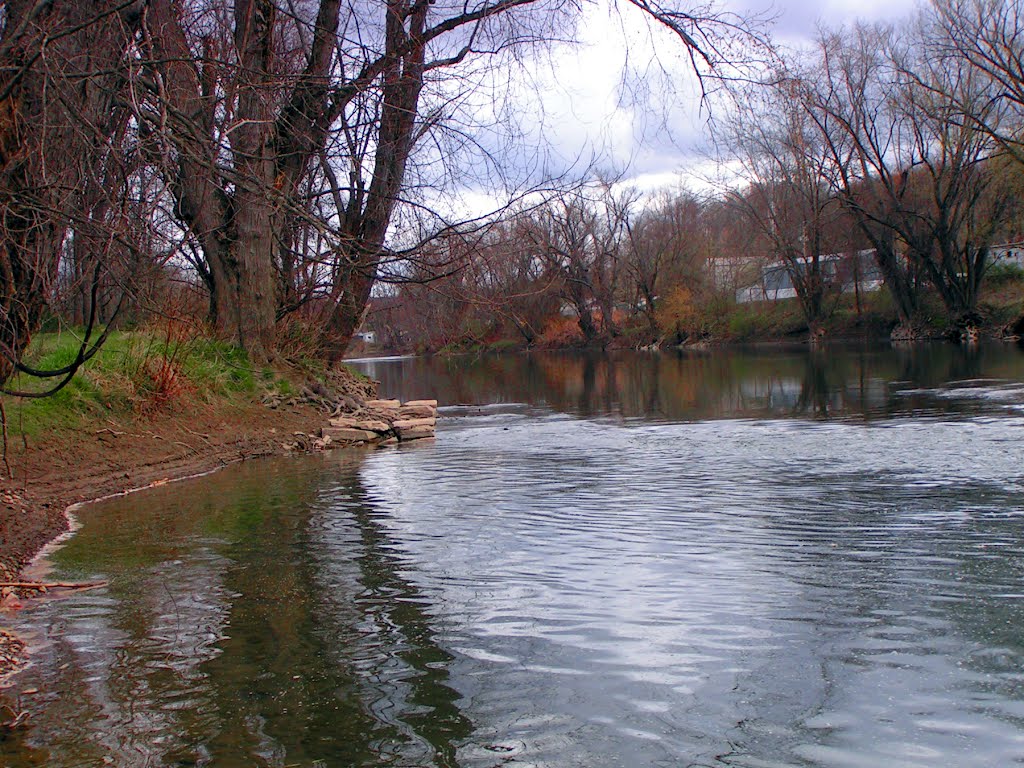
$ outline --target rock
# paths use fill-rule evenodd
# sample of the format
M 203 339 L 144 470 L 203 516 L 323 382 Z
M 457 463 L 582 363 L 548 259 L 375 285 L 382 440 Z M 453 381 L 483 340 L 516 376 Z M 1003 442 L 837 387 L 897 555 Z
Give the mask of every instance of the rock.
M 337 427 L 329 426 L 322 429 L 322 437 L 330 437 L 332 441 L 355 442 L 359 442 L 372 441 L 378 439 L 378 433 L 371 431 L 346 427 Z
M 404 418 L 432 418 L 436 417 L 436 409 L 429 406 L 411 406 L 405 403 L 398 411 L 399 415 Z
M 389 432 L 391 428 L 390 424 L 382 420 L 367 419 L 356 417 L 336 417 L 329 420 L 331 427 L 337 427 L 352 428 L 383 433 Z
M 435 433 L 434 425 L 424 425 L 408 427 L 396 427 L 396 431 L 401 441 L 407 441 L 430 437 L 434 437 Z
M 428 418 L 408 419 L 395 421 L 392 426 L 396 429 L 408 429 L 423 426 L 429 426 L 432 430 L 436 423 L 436 419 L 432 417 Z
M 369 400 L 365 402 L 365 407 L 373 409 L 375 408 L 388 409 L 398 409 L 401 405 L 400 400 Z
M 422 400 L 413 400 L 407 401 L 404 405 L 407 407 L 419 407 L 423 406 L 435 409 L 437 408 L 438 401 L 435 399 L 424 399 Z

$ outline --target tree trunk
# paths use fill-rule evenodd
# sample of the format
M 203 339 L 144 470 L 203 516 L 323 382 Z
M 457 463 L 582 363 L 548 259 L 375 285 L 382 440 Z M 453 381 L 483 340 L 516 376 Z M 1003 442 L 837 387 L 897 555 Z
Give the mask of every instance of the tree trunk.
M 365 313 L 376 277 L 376 269 L 375 264 L 370 272 L 354 271 L 349 275 L 343 288 L 333 305 L 323 332 L 322 341 L 325 356 L 330 364 L 336 364 L 341 361 L 362 321 Z

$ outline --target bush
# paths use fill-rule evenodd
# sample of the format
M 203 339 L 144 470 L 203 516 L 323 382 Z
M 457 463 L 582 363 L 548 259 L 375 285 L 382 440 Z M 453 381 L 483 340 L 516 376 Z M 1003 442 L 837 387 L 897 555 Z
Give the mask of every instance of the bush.
M 584 341 L 583 336 L 576 319 L 558 316 L 548 321 L 538 339 L 538 344 L 543 347 L 560 348 L 579 346 L 583 345 Z
M 737 305 L 728 317 L 728 331 L 731 338 L 737 340 L 744 340 L 757 334 L 765 317 L 750 305 Z
M 516 339 L 509 339 L 498 339 L 488 344 L 488 351 L 495 352 L 505 352 L 519 350 L 522 346 L 522 342 Z
M 656 310 L 657 322 L 662 331 L 674 341 L 680 342 L 690 338 L 703 336 L 707 331 L 707 317 L 699 306 L 693 291 L 684 286 L 677 286 L 668 293 Z

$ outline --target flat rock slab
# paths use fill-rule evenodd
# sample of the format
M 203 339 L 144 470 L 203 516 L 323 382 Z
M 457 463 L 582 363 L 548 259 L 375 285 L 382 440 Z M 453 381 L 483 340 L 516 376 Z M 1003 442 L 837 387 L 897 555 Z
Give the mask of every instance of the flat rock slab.
M 408 401 L 403 405 L 406 407 L 419 407 L 424 406 L 436 409 L 439 402 L 435 399 L 424 399 L 422 400 L 412 400 Z
M 396 431 L 401 441 L 407 441 L 435 436 L 435 430 L 433 425 L 423 425 L 401 428 L 396 425 Z
M 429 406 L 411 406 L 407 404 L 398 409 L 400 417 L 408 419 L 417 418 L 432 418 L 436 417 L 436 409 Z
M 401 402 L 398 400 L 370 400 L 365 402 L 365 407 L 369 408 L 392 409 L 397 409 L 401 406 Z
M 385 433 L 391 430 L 390 424 L 382 420 L 366 419 L 351 417 L 336 417 L 330 419 L 329 423 L 331 427 L 350 428 L 373 431 L 379 433 Z
M 322 437 L 330 437 L 332 441 L 342 441 L 361 442 L 378 440 L 379 436 L 377 432 L 347 427 L 340 427 L 331 426 L 322 428 Z
M 431 417 L 429 418 L 424 418 L 397 420 L 391 425 L 396 429 L 406 429 L 423 426 L 435 427 L 436 422 L 436 418 Z

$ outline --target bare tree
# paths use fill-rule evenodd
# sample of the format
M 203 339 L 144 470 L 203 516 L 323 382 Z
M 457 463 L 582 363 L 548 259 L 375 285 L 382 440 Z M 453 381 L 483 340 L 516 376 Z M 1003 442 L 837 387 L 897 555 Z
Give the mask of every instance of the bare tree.
M 819 336 L 830 307 L 827 299 L 834 288 L 825 272 L 822 256 L 844 248 L 848 242 L 836 231 L 843 212 L 826 180 L 831 158 L 827 145 L 807 111 L 799 79 L 784 71 L 773 76 L 767 85 L 757 87 L 743 86 L 734 91 L 734 106 L 727 120 L 723 122 L 723 135 L 731 157 L 738 161 L 746 186 L 728 191 L 728 198 L 731 204 L 757 232 L 769 262 L 780 263 L 788 274 L 813 337 Z
M 1024 4 L 1019 0 L 940 0 L 932 4 L 932 11 L 942 35 L 934 41 L 939 48 L 945 47 L 951 55 L 965 60 L 979 75 L 993 81 L 995 97 L 1007 105 L 1010 118 L 992 124 L 984 111 L 966 116 L 992 135 L 1019 163 L 1024 163 L 1024 139 L 1020 130 L 1024 121 Z
M 573 311 L 586 344 L 595 344 L 601 332 L 596 314 L 595 280 L 592 268 L 597 249 L 594 237 L 598 225 L 595 214 L 582 197 L 565 195 L 531 215 L 527 235 L 545 264 L 545 271 L 559 287 L 561 297 Z
M 129 112 L 125 108 L 131 81 L 131 54 L 139 17 L 137 2 L 70 4 L 4 2 L 4 24 L 0 41 L 0 386 L 17 370 L 57 381 L 58 389 L 96 349 L 91 330 L 97 318 L 95 301 L 103 274 L 112 275 L 111 266 L 117 256 L 134 252 L 138 246 L 129 196 L 133 161 L 125 141 Z M 61 274 L 63 255 L 73 251 L 78 288 L 92 298 L 84 341 L 75 361 L 59 370 L 39 371 L 23 364 L 24 351 L 52 305 Z
M 889 81 L 883 50 L 892 34 L 890 29 L 860 27 L 847 37 L 842 33 L 827 34 L 821 39 L 817 68 L 805 75 L 809 86 L 804 99 L 808 113 L 820 133 L 830 164 L 825 170 L 830 185 L 854 215 L 860 229 L 875 251 L 876 259 L 896 308 L 901 327 L 909 328 L 917 322 L 919 294 L 916 270 L 900 251 L 898 237 L 894 223 L 901 213 L 897 191 L 902 165 L 892 168 L 891 146 L 898 134 L 900 120 L 887 97 Z
M 316 287 L 320 307 L 331 307 L 320 324 L 326 356 L 338 359 L 358 325 L 380 269 L 395 257 L 389 234 L 398 214 L 410 205 L 410 173 L 416 160 L 442 162 L 447 153 L 434 143 L 458 110 L 458 94 L 484 82 L 480 61 L 489 57 L 505 66 L 517 52 L 543 42 L 572 23 L 577 7 L 571 0 L 506 0 L 478 3 L 377 0 L 345 5 L 336 0 L 280 7 L 272 0 L 191 5 L 173 0 L 153 0 L 145 24 L 149 97 L 137 110 L 147 135 L 160 141 L 159 155 L 182 226 L 198 239 L 202 256 L 200 272 L 210 288 L 212 318 L 219 332 L 263 358 L 273 350 L 275 317 L 308 299 L 309 291 L 292 291 L 295 276 Z M 723 66 L 728 42 L 744 34 L 743 19 L 707 9 L 687 10 L 635 1 L 635 5 L 679 36 L 701 73 Z M 472 134 L 469 126 L 453 133 Z
M 320 351 L 333 361 L 341 356 L 364 314 L 371 290 L 382 269 L 404 270 L 415 244 L 453 227 L 438 214 L 425 230 L 396 233 L 396 224 L 425 201 L 414 188 L 429 172 L 450 173 L 448 140 L 473 145 L 472 107 L 461 98 L 498 81 L 497 73 L 530 49 L 570 32 L 580 6 L 572 0 L 489 0 L 468 4 L 451 0 L 237 0 L 151 0 L 71 5 L 17 0 L 5 3 L 0 43 L 0 204 L 2 211 L 0 381 L 7 381 L 52 302 L 55 284 L 74 295 L 79 319 L 107 320 L 132 279 L 171 258 L 190 263 L 209 293 L 211 320 L 218 333 L 248 349 L 258 361 L 274 354 L 279 320 L 301 309 L 317 312 Z M 754 39 L 742 18 L 711 9 L 628 1 L 679 38 L 700 75 L 724 73 L 735 44 Z M 615 253 L 607 249 L 596 282 L 610 324 L 617 279 Z M 91 352 L 86 344 L 74 364 L 56 375 L 70 375 Z M 151 259 L 158 241 L 164 246 L 160 259 Z
M 1000 117 L 999 101 L 992 99 L 991 84 L 978 76 L 962 59 L 942 57 L 929 47 L 921 26 L 902 36 L 891 28 L 859 26 L 848 32 L 827 33 L 821 40 L 818 78 L 807 92 L 808 111 L 818 127 L 830 157 L 828 177 L 876 251 L 877 260 L 896 303 L 902 325 L 909 328 L 917 322 L 919 277 L 926 278 L 940 295 L 953 322 L 965 322 L 973 315 L 991 241 L 1007 208 L 1007 198 L 994 183 L 992 157 L 996 150 L 991 136 L 965 115 L 985 113 L 987 123 L 998 124 Z
M 674 284 L 686 283 L 692 286 L 701 281 L 703 268 L 701 248 L 706 245 L 702 231 L 703 209 L 696 197 L 686 192 L 676 195 L 666 194 L 637 215 L 628 217 L 625 222 L 628 238 L 623 254 L 623 269 L 633 303 L 647 322 L 649 340 L 654 343 L 661 334 L 658 319 L 662 290 Z

